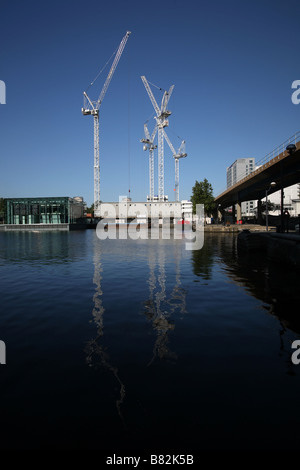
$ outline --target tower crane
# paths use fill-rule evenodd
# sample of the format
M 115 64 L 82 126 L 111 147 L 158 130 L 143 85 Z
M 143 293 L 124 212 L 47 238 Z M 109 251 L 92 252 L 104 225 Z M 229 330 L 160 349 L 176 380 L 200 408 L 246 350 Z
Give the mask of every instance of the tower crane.
M 180 158 L 184 158 L 188 155 L 185 151 L 185 141 L 183 140 L 177 152 L 175 150 L 165 130 L 163 128 L 163 133 L 166 140 L 172 152 L 174 158 L 175 164 L 175 200 L 179 202 L 179 160 Z
M 158 132 L 158 197 L 159 201 L 165 200 L 164 189 L 164 128 L 169 125 L 168 119 L 171 113 L 168 109 L 167 111 L 167 106 L 174 88 L 174 84 L 170 87 L 169 91 L 164 91 L 160 108 L 158 105 L 148 82 L 145 76 L 141 76 L 142 80 L 154 109 L 156 113 L 155 119 Z
M 156 125 L 150 137 L 150 134 L 146 123 L 145 122 L 144 126 L 144 130 L 145 138 L 141 139 L 140 141 L 144 144 L 143 146 L 143 150 L 145 151 L 149 150 L 149 197 L 150 201 L 154 201 L 154 151 L 157 147 L 157 145 L 154 145 L 154 141 L 157 130 L 157 126 Z
M 96 216 L 101 214 L 97 213 L 100 207 L 100 178 L 99 155 L 99 110 L 119 61 L 131 32 L 127 31 L 120 44 L 116 54 L 101 92 L 97 101 L 92 101 L 88 96 L 86 91 L 83 93 L 84 97 L 84 104 L 81 110 L 83 115 L 92 115 L 94 118 L 94 212 Z M 91 86 L 99 76 L 101 71 L 90 85 Z

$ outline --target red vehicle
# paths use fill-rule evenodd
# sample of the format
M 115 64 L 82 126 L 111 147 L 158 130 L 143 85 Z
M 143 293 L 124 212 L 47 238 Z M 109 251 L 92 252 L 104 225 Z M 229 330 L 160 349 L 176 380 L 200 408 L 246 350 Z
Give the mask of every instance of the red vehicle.
M 180 219 L 182 220 L 177 221 L 177 224 L 181 224 L 182 225 L 186 224 L 186 225 L 190 224 L 190 221 L 185 221 L 184 219 Z

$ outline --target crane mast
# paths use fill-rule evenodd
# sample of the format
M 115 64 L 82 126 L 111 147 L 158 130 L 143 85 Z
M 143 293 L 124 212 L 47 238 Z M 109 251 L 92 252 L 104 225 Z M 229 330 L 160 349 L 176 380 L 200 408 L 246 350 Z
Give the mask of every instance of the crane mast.
M 92 115 L 94 119 L 94 212 L 96 216 L 101 214 L 98 213 L 100 206 L 100 171 L 99 158 L 100 154 L 99 147 L 99 110 L 119 61 L 131 32 L 127 31 L 121 42 L 117 51 L 113 62 L 110 69 L 107 77 L 97 101 L 92 101 L 88 96 L 86 91 L 83 93 L 84 97 L 84 104 L 81 110 L 83 115 Z M 97 76 L 90 86 L 93 85 L 98 76 Z
M 141 76 L 142 80 L 154 109 L 156 113 L 155 119 L 158 132 L 158 197 L 159 201 L 163 201 L 165 199 L 164 190 L 164 136 L 163 129 L 169 125 L 168 118 L 172 113 L 166 109 L 173 90 L 174 86 L 173 84 L 168 91 L 164 91 L 163 98 L 162 97 L 161 107 L 159 107 L 156 101 L 152 91 L 148 82 L 145 76 Z
M 180 158 L 184 158 L 188 155 L 185 151 L 185 141 L 183 140 L 177 152 L 175 150 L 165 130 L 163 130 L 164 136 L 172 152 L 175 163 L 175 201 L 179 202 L 179 160 Z
M 144 144 L 143 149 L 144 151 L 149 150 L 149 197 L 150 201 L 154 201 L 154 151 L 157 147 L 157 145 L 154 145 L 154 139 L 157 131 L 157 127 L 156 125 L 150 137 L 150 135 L 146 122 L 144 125 L 144 130 L 145 138 L 141 139 L 140 141 Z

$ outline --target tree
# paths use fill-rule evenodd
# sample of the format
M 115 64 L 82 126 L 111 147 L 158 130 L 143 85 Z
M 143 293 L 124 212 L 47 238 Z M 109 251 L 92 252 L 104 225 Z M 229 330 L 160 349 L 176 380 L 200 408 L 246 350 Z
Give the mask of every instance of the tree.
M 94 213 L 94 202 L 91 206 L 86 208 L 86 212 L 89 213 L 91 213 L 93 217 Z
M 275 203 L 272 202 L 268 200 L 268 211 L 270 212 L 275 210 Z M 266 203 L 265 201 L 261 203 L 261 211 L 264 212 L 266 211 Z
M 211 185 L 206 178 L 203 181 L 199 182 L 196 180 L 195 184 L 192 189 L 193 195 L 192 193 L 191 199 L 193 206 L 193 213 L 196 213 L 196 204 L 204 204 L 204 210 L 205 216 L 212 213 L 215 208 L 215 204 L 213 194 L 213 189 Z
M 6 213 L 6 209 L 5 200 L 2 198 L 0 198 L 0 223 L 4 223 L 4 221 Z

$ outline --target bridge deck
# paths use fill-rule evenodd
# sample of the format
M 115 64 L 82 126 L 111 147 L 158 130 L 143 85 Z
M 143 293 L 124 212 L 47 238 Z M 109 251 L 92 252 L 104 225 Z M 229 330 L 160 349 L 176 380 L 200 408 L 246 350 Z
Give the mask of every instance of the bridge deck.
M 227 207 L 236 203 L 249 200 L 261 199 L 265 196 L 265 192 L 271 182 L 276 181 L 276 187 L 268 192 L 269 195 L 277 191 L 283 187 L 287 187 L 300 182 L 300 141 L 295 143 L 296 147 L 296 151 L 291 155 L 285 150 L 279 153 L 247 176 L 246 176 L 215 198 L 216 203 L 221 204 L 222 207 Z

